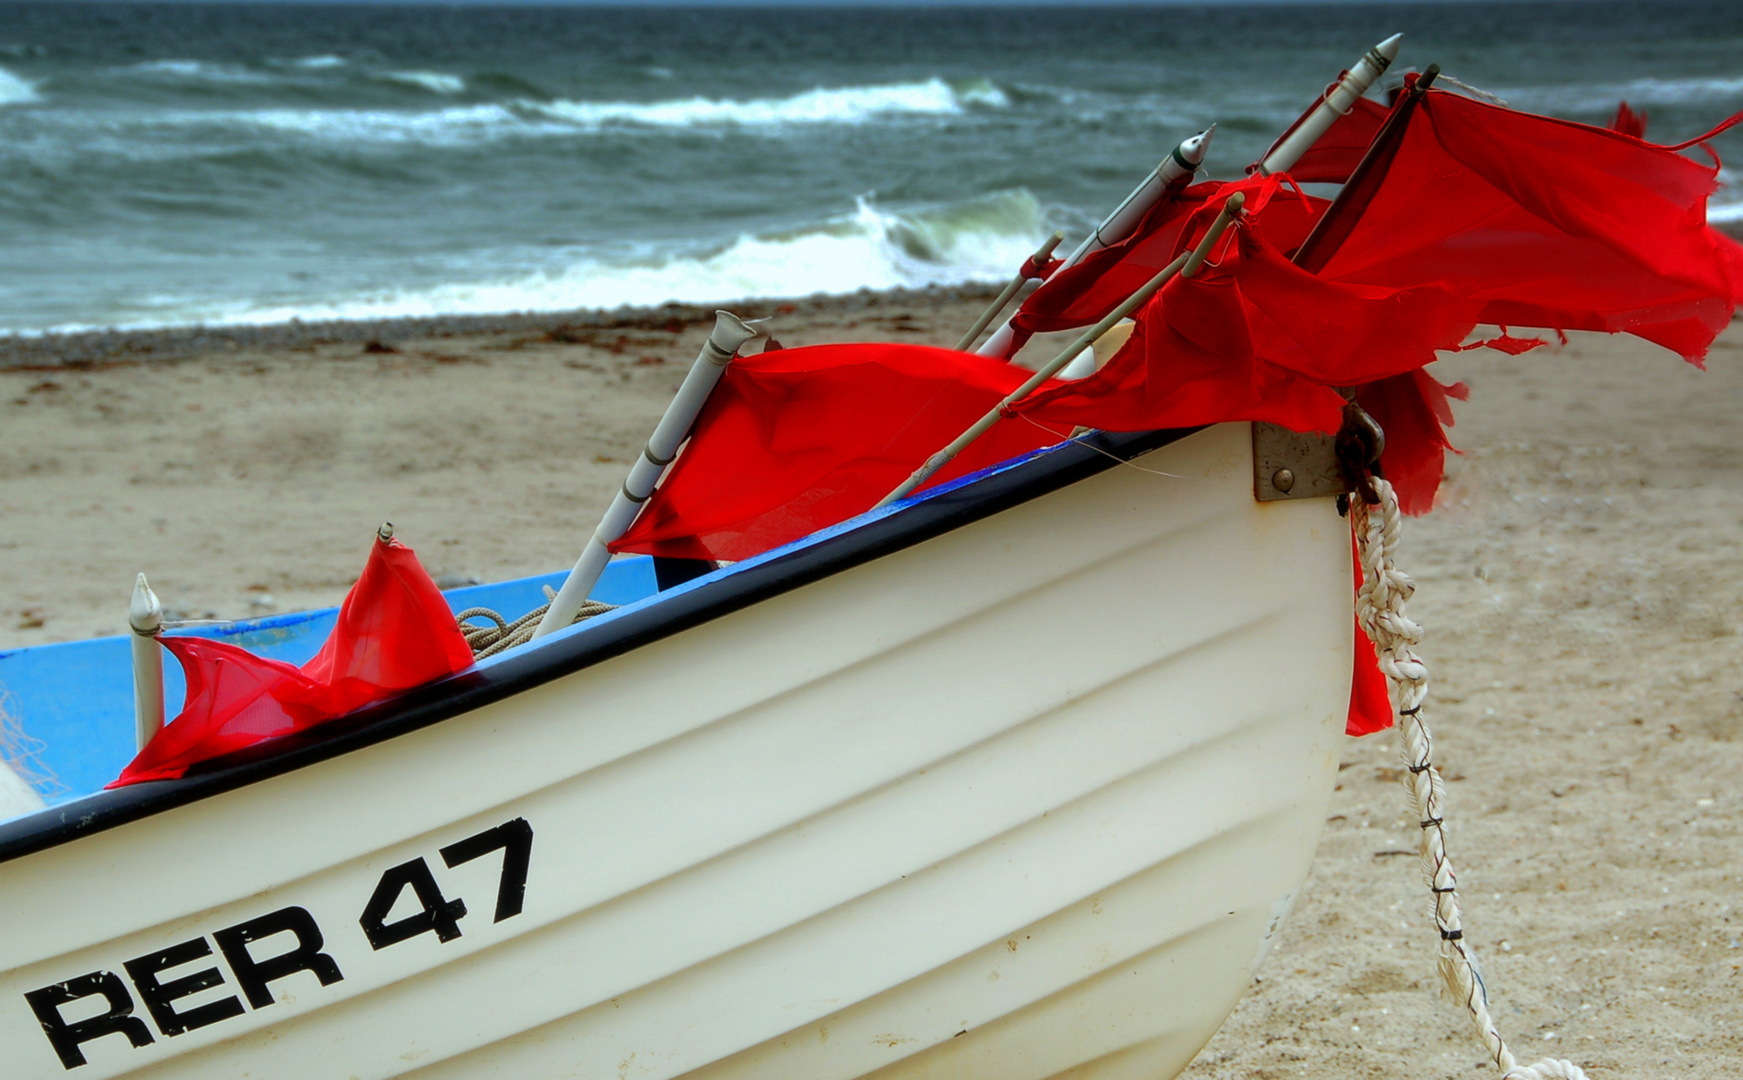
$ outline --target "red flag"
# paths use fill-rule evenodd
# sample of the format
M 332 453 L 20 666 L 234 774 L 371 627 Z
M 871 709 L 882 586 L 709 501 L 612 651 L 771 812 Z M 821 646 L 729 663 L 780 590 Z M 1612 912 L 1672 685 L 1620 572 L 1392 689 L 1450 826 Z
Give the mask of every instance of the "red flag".
M 1282 257 L 1250 220 L 1237 228 L 1238 242 L 1190 279 L 1176 277 L 1137 314 L 1137 327 L 1127 345 L 1099 371 L 1083 379 L 1039 390 L 1013 410 L 1038 419 L 1125 431 L 1187 426 L 1233 420 L 1265 420 L 1300 430 L 1336 431 L 1341 423 L 1343 400 L 1333 389 L 1395 375 L 1434 361 L 1434 349 L 1455 346 L 1475 323 L 1475 305 L 1434 284 L 1398 290 L 1321 281 Z
M 1617 112 L 1610 126 L 1612 130 L 1641 139 L 1645 137 L 1648 115 L 1644 110 L 1634 110 L 1625 100 L 1619 102 Z
M 878 343 L 811 346 L 741 359 L 730 366 L 694 424 L 691 439 L 636 522 L 611 550 L 685 558 L 743 560 L 869 510 L 924 462 L 1021 385 L 1033 373 L 989 357 L 924 346 Z M 931 479 L 927 488 L 1057 441 L 1071 429 L 1061 424 L 1048 431 L 1024 421 L 1000 422 Z
M 1383 472 L 1396 491 L 1402 512 L 1416 516 L 1430 511 L 1444 471 L 1445 451 L 1453 448 L 1443 429 L 1454 424 L 1449 398 L 1468 400 L 1469 390 L 1464 384 L 1443 385 L 1421 368 L 1363 385 L 1357 389 L 1356 402 L 1379 424 L 1386 437 L 1380 464 Z
M 1116 308 L 1184 250 L 1195 232 L 1200 233 L 1229 194 L 1238 189 L 1248 193 L 1250 212 L 1255 208 L 1252 199 L 1271 197 L 1280 181 L 1257 178 L 1232 184 L 1212 182 L 1194 185 L 1155 205 L 1123 241 L 1091 253 L 1071 267 L 1059 271 L 1025 300 L 1011 321 L 1015 337 L 1007 355 L 1012 355 L 1034 334 L 1091 326 Z M 1288 252 L 1300 243 L 1328 202 L 1299 193 L 1277 199 L 1267 218 L 1267 231 L 1279 248 Z
M 1387 106 L 1363 96 L 1355 100 L 1350 109 L 1338 117 L 1327 130 L 1286 172 L 1298 182 L 1345 183 L 1380 130 L 1390 110 Z M 1331 84 L 1247 170 L 1249 174 L 1256 172 L 1263 161 L 1311 115 L 1343 79 L 1341 75 L 1339 81 Z
M 188 693 L 182 712 L 156 735 L 109 788 L 182 776 L 193 765 L 279 736 L 305 730 L 416 686 L 459 671 L 473 664 L 473 655 L 442 596 L 409 547 L 390 541 L 374 543 L 365 569 L 340 608 L 335 627 L 317 655 L 302 667 L 258 657 L 231 644 L 195 637 L 166 637 L 159 640 L 181 661 Z
M 1436 90 L 1402 96 L 1394 115 L 1406 114 L 1389 164 L 1360 207 L 1328 211 L 1327 220 L 1346 232 L 1333 251 L 1306 262 L 1329 280 L 1401 286 L 1438 282 L 1482 302 L 1482 321 L 1510 325 L 1633 333 L 1698 362 L 1718 332 L 1728 325 L 1738 291 L 1731 257 L 1705 224 L 1705 202 L 1715 187 L 1717 167 L 1607 129 L 1526 114 Z

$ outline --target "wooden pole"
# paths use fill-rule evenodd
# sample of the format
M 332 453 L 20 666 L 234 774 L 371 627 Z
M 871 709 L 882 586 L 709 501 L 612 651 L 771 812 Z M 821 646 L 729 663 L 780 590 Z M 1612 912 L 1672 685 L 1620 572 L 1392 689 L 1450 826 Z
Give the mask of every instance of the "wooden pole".
M 1004 409 L 1022 400 L 1055 374 L 1099 337 L 1149 299 L 1176 274 L 1191 278 L 1202 265 L 1245 200 L 1244 193 L 1236 192 L 1228 197 L 1210 228 L 1193 251 L 1179 256 L 1095 325 L 1087 329 L 1052 360 L 943 449 L 932 455 L 905 481 L 876 504 L 880 508 L 905 498 L 998 421 Z

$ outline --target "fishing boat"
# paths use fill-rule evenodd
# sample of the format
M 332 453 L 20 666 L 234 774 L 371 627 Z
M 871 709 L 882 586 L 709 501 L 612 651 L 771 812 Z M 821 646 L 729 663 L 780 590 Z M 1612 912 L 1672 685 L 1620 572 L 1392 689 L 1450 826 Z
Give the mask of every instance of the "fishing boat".
M 726 404 L 699 428 L 702 405 L 758 329 L 725 314 L 573 571 L 449 593 L 440 624 L 487 604 L 533 638 L 352 710 L 157 774 L 128 774 L 189 716 L 159 727 L 182 686 L 159 666 L 157 607 L 141 581 L 131 636 L 0 653 L 0 680 L 41 764 L 69 788 L 55 803 L 0 824 L 0 1036 L 9 1079 L 58 1077 L 678 1077 L 1172 1077 L 1236 1005 L 1287 913 L 1316 847 L 1365 664 L 1394 678 L 1445 975 L 1507 1076 L 1580 1078 L 1565 1061 L 1519 1068 L 1493 1027 L 1459 918 L 1421 703 L 1425 678 L 1401 604 L 1412 586 L 1390 566 L 1400 500 L 1372 471 L 1383 440 L 1365 425 L 1363 388 L 1393 378 L 1424 394 L 1413 360 L 1472 330 L 1485 310 L 1449 286 L 1367 281 L 1335 256 L 1391 212 L 1426 221 L 1410 198 L 1378 199 L 1363 179 L 1379 166 L 1444 185 L 1458 170 L 1398 149 L 1418 119 L 1598 146 L 1631 178 L 1665 170 L 1670 197 L 1588 205 L 1547 232 L 1527 204 L 1543 186 L 1468 186 L 1488 200 L 1478 241 L 1437 219 L 1414 242 L 1436 252 L 1478 251 L 1477 273 L 1502 265 L 1514 221 L 1539 250 L 1585 250 L 1602 272 L 1574 266 L 1545 323 L 1627 316 L 1629 332 L 1687 342 L 1731 315 L 1738 287 L 1692 206 L 1704 174 L 1666 148 L 1452 99 L 1423 105 L 1438 68 L 1409 79 L 1393 108 L 1355 106 L 1397 49 L 1394 37 L 1343 74 L 1241 182 L 1186 190 L 1209 133 L 1187 140 L 1072 256 L 1050 266 L 1046 244 L 954 350 L 832 345 L 759 357 L 754 378 L 810 378 L 855 349 L 897 405 L 874 412 L 906 431 L 930 408 L 901 388 L 946 383 L 985 414 L 880 500 L 714 564 L 678 566 L 674 553 L 622 556 L 651 498 L 671 508 L 732 437 Z M 1266 378 L 1217 381 L 1236 355 L 1212 350 L 1207 380 L 1244 419 L 1142 426 L 1119 418 L 1170 378 L 1191 350 L 1152 346 L 1202 310 L 1241 332 L 1249 368 L 1288 355 Z M 1040 304 L 991 326 L 1028 277 L 1056 286 L 1077 263 L 1150 276 L 1075 325 L 1092 324 L 1028 379 L 1004 361 L 1045 321 Z M 1373 127 L 1338 173 L 1362 200 L 1271 202 L 1270 235 L 1303 225 L 1286 260 L 1250 229 L 1219 249 L 1224 231 L 1343 116 Z M 349 609 L 176 631 L 310 669 Z M 1658 246 L 1707 254 L 1699 279 L 1620 256 L 1639 223 L 1615 207 L 1672 208 Z M 969 470 L 955 455 L 1042 398 L 1067 410 L 1026 416 L 1047 438 Z M 1314 396 L 1321 419 L 1290 426 L 1253 419 L 1253 409 L 1295 415 L 1297 391 Z M 1440 435 L 1428 400 L 1392 443 Z M 1647 303 L 1572 275 L 1660 288 Z M 1334 354 L 1353 375 L 1291 376 Z M 1179 253 L 1157 269 L 1142 246 L 1156 235 Z M 1497 310 L 1535 312 L 1529 295 L 1506 294 Z M 1364 572 L 1359 594 L 1350 559 L 1353 522 Z M 1462 267 L 1410 257 L 1404 269 Z M 772 500 L 791 527 L 793 497 Z
M 661 593 L 646 557 L 615 562 L 598 594 L 622 603 L 612 612 L 323 729 L 322 735 L 173 780 L 80 796 L 0 827 L 0 1037 L 11 1077 L 174 1075 L 179 1077 L 808 1075 L 1169 1076 L 1209 1038 L 1244 990 L 1308 868 L 1334 781 L 1350 678 L 1350 543 L 1331 496 L 1256 502 L 1250 425 L 1093 438 L 1043 450 Z M 102 782 L 132 755 L 126 641 L 118 639 L 27 649 L 0 657 L 0 670 L 56 773 L 70 783 Z M 288 656 L 312 653 L 331 612 L 224 628 L 234 637 Z M 457 591 L 453 605 L 531 603 L 542 580 Z M 27 685 L 86 686 L 82 699 L 41 725 Z

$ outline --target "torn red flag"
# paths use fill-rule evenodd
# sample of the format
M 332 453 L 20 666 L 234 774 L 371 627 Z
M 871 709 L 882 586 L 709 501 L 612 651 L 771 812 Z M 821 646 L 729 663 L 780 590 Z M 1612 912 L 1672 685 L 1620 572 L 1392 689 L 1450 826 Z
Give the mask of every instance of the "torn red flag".
M 737 560 L 748 558 L 869 510 L 927 460 L 1017 388 L 1033 373 L 993 358 L 934 347 L 886 343 L 800 347 L 736 360 L 728 369 L 693 426 L 690 440 L 633 526 L 610 550 L 692 559 Z M 1052 443 L 1070 432 L 1068 424 L 1043 428 L 1019 420 L 1000 422 L 931 479 L 927 488 Z
M 149 742 L 109 788 L 183 776 L 193 766 L 272 738 L 306 730 L 401 692 L 470 667 L 474 658 L 445 600 L 410 548 L 395 541 L 374 543 L 364 571 L 341 605 L 334 629 L 318 654 L 301 667 L 256 656 L 237 646 L 200 637 L 164 637 L 159 640 L 182 664 L 188 689 L 182 712 Z
M 1382 472 L 1395 489 L 1402 512 L 1417 516 L 1430 511 L 1444 472 L 1445 452 L 1453 448 L 1444 431 L 1455 423 L 1449 399 L 1468 400 L 1469 390 L 1463 383 L 1443 385 L 1422 369 L 1417 369 L 1362 385 L 1356 391 L 1356 401 L 1385 431 L 1385 445 L 1380 464 Z
M 1228 195 L 1238 190 L 1248 193 L 1250 212 L 1256 209 L 1255 200 L 1272 198 L 1280 188 L 1281 178 L 1254 178 L 1234 183 L 1210 182 L 1193 185 L 1159 202 L 1140 221 L 1130 236 L 1115 244 L 1088 254 L 1074 266 L 1058 271 L 1025 300 L 1011 320 L 1014 337 L 1006 355 L 1012 355 L 1035 334 L 1090 326 L 1105 317 L 1179 255 L 1204 228 Z M 1276 200 L 1267 216 L 1267 233 L 1278 247 L 1289 252 L 1303 240 L 1328 202 L 1298 193 L 1286 193 Z
M 1716 185 L 1717 167 L 1615 131 L 1520 112 L 1429 89 L 1406 120 L 1381 181 L 1371 186 L 1361 207 L 1333 208 L 1343 241 L 1314 267 L 1327 280 L 1400 286 L 1439 282 L 1482 303 L 1481 321 L 1510 325 L 1632 333 L 1698 362 L 1718 332 L 1728 325 L 1739 291 L 1733 256 L 1706 225 L 1705 204 Z M 1395 108 L 1412 109 L 1409 92 Z
M 1299 430 L 1335 431 L 1341 423 L 1343 400 L 1335 389 L 1396 375 L 1433 362 L 1436 349 L 1455 347 L 1475 323 L 1475 305 L 1436 284 L 1400 289 L 1324 282 L 1289 262 L 1260 232 L 1269 222 L 1262 209 L 1234 230 L 1237 239 L 1193 278 L 1176 277 L 1138 312 L 1132 338 L 1102 369 L 1086 378 L 1041 389 L 1012 410 L 1035 419 L 1124 431 L 1188 426 L 1234 420 L 1265 420 Z

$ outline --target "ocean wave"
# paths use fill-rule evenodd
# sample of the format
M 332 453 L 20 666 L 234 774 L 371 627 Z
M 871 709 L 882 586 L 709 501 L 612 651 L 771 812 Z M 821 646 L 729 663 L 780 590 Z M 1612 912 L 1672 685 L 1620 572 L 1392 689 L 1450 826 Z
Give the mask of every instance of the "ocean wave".
M 35 84 L 0 67 L 0 106 L 30 103 L 40 100 Z
M 177 109 L 139 115 L 93 117 L 90 122 L 107 137 L 119 136 L 149 145 L 127 130 L 216 131 L 226 140 L 247 129 L 352 146 L 410 144 L 449 147 L 473 145 L 508 138 L 568 136 L 611 130 L 717 131 L 811 125 L 853 125 L 889 117 L 961 115 L 971 108 L 996 108 L 1008 100 L 992 83 L 955 89 L 939 78 L 925 82 L 811 91 L 787 97 L 736 101 L 692 98 L 650 102 L 543 100 L 525 96 L 506 101 L 457 104 L 435 109 L 269 107 L 246 109 Z M 393 72 L 383 76 L 445 94 L 466 88 L 468 81 L 436 72 Z M 62 125 L 78 125 L 79 117 L 63 117 Z
M 392 71 L 381 73 L 377 77 L 385 81 L 422 88 L 436 94 L 456 95 L 466 90 L 467 82 L 463 77 L 440 72 L 414 70 L 410 71 Z
M 858 123 L 890 114 L 958 115 L 971 106 L 998 108 L 1008 106 L 1010 100 L 999 88 L 982 80 L 958 90 L 939 77 L 920 82 L 829 89 L 819 88 L 782 98 L 737 100 L 696 97 L 646 103 L 557 101 L 538 106 L 544 114 L 586 126 L 621 124 L 680 128 L 704 126 L 767 126 L 791 124 Z
M 1023 261 L 1045 229 L 1042 210 L 1032 193 L 1019 188 L 949 205 L 900 211 L 881 209 L 862 198 L 853 213 L 809 227 L 740 237 L 712 251 L 661 254 L 650 251 L 609 257 L 596 252 L 576 251 L 567 263 L 548 271 L 340 298 L 311 297 L 305 302 L 199 304 L 163 299 L 159 311 L 126 321 L 131 328 L 173 325 L 254 325 L 300 320 L 359 319 L 601 308 L 671 302 L 724 303 L 750 298 L 852 293 L 863 288 L 881 289 L 1003 280 Z
M 1743 221 L 1743 201 L 1732 201 L 1720 202 L 1716 201 L 1709 203 L 1707 210 L 1707 220 L 1711 223 Z
M 161 59 L 134 64 L 114 70 L 115 75 L 141 77 L 161 81 L 166 80 L 234 85 L 266 85 L 282 82 L 283 76 L 250 69 L 241 65 L 182 59 Z

